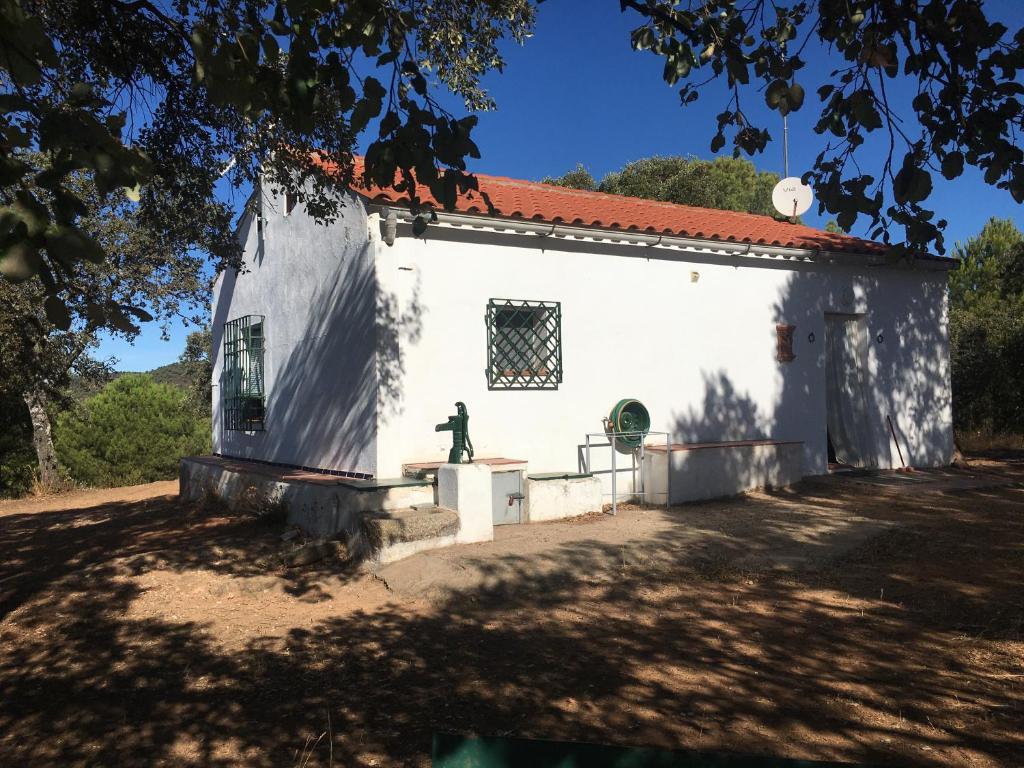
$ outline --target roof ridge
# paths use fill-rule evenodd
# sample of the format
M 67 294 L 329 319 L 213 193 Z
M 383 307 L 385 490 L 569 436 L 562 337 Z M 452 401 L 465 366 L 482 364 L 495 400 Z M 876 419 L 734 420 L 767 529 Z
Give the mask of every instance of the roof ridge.
M 695 211 L 706 211 L 713 212 L 717 215 L 732 215 L 742 217 L 753 217 L 759 219 L 766 219 L 776 223 L 804 227 L 816 231 L 820 231 L 805 224 L 799 224 L 791 222 L 784 218 L 776 218 L 770 215 L 751 212 L 709 207 L 623 194 L 606 192 L 599 190 L 583 190 L 540 181 L 524 180 L 518 180 L 505 177 L 491 177 L 491 179 L 507 181 L 517 185 L 527 184 L 562 193 L 577 196 L 597 196 L 613 199 L 642 201 L 644 204 L 672 209 L 680 208 Z M 473 174 L 477 176 L 489 176 L 486 174 Z
M 703 207 L 606 192 L 574 189 L 544 182 L 466 171 L 478 180 L 478 188 L 459 195 L 454 209 L 466 213 L 488 213 L 505 217 L 568 223 L 613 230 L 658 232 L 693 238 L 818 250 L 855 252 L 860 254 L 879 253 L 887 249 L 884 244 L 844 233 L 835 233 L 763 214 Z M 357 176 L 355 189 L 369 199 L 396 204 L 408 203 L 407 195 L 392 188 L 363 184 L 360 169 L 365 166 L 365 157 L 356 154 L 353 159 Z M 420 198 L 425 204 L 441 207 L 427 188 L 421 186 Z M 326 166 L 331 162 L 320 159 Z

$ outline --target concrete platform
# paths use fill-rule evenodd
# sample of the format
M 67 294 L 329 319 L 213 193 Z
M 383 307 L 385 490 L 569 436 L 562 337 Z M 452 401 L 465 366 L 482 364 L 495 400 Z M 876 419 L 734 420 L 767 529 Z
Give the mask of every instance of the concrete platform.
M 403 464 L 403 475 L 408 478 L 435 480 L 439 467 L 446 463 L 445 461 L 429 461 Z M 489 466 L 494 472 L 503 471 L 525 471 L 527 467 L 527 461 L 519 459 L 500 457 L 488 457 L 486 458 L 475 458 L 472 463 Z
M 371 531 L 376 544 L 371 558 L 382 564 L 391 563 L 422 551 L 449 546 L 455 543 L 459 527 L 459 515 L 455 510 L 434 506 L 423 508 L 412 508 L 388 512 L 368 513 L 364 515 L 364 531 Z
M 803 478 L 803 442 L 767 439 L 710 443 L 676 443 L 669 447 L 657 444 L 645 446 L 644 475 L 648 488 L 648 502 L 655 504 L 674 504 L 732 496 L 759 488 L 779 488 L 793 485 Z
M 435 488 L 430 481 L 409 478 L 379 479 L 356 479 L 272 465 L 213 456 L 182 458 L 179 467 L 179 496 L 191 502 L 210 497 L 224 503 L 229 509 L 259 513 L 284 512 L 288 522 L 302 528 L 313 537 L 329 537 L 344 533 L 355 536 L 361 525 L 364 513 L 405 509 L 421 504 L 436 504 Z

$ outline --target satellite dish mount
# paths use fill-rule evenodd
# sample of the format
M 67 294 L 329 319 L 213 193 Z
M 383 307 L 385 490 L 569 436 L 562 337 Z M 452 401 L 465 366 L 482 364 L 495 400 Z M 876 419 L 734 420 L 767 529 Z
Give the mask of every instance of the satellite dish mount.
M 783 165 L 784 177 L 774 188 L 772 194 L 773 205 L 778 212 L 788 218 L 794 219 L 808 210 L 813 200 L 813 193 L 810 187 L 799 178 L 789 176 L 788 153 L 788 116 L 783 114 Z M 785 44 L 783 44 L 783 58 L 785 55 Z
M 810 187 L 802 182 L 799 177 L 786 177 L 776 184 L 772 193 L 772 200 L 774 208 L 781 214 L 789 218 L 794 218 L 801 215 L 809 209 L 813 199 L 813 193 Z

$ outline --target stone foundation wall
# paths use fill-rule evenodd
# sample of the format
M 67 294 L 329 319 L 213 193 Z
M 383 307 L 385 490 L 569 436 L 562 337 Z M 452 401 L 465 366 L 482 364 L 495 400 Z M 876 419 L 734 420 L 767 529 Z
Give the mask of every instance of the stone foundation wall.
M 262 514 L 282 512 L 290 524 L 298 525 L 311 536 L 330 537 L 345 533 L 353 536 L 359 530 L 364 513 L 403 508 L 418 504 L 434 503 L 434 492 L 432 486 L 419 486 L 360 490 L 341 484 L 319 484 L 307 482 L 281 480 L 256 471 L 234 470 L 205 460 L 185 458 L 179 464 L 179 492 L 182 500 L 199 501 L 205 498 L 215 499 L 233 510 Z

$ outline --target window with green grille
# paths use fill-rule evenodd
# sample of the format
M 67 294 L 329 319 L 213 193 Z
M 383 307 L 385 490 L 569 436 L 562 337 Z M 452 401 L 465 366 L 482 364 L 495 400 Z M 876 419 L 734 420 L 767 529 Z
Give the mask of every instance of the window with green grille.
M 264 359 L 265 339 L 264 316 L 249 315 L 224 323 L 223 346 L 223 366 L 221 379 L 224 430 L 249 431 L 263 431 L 265 412 Z
M 488 336 L 488 384 L 491 389 L 555 389 L 562 381 L 561 312 L 560 302 L 492 299 L 488 303 L 486 319 Z

